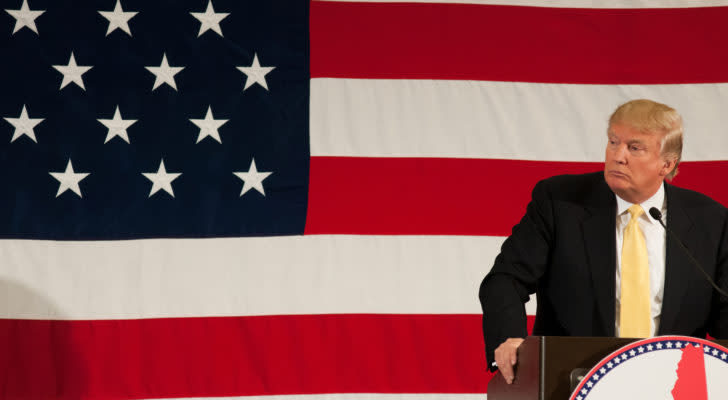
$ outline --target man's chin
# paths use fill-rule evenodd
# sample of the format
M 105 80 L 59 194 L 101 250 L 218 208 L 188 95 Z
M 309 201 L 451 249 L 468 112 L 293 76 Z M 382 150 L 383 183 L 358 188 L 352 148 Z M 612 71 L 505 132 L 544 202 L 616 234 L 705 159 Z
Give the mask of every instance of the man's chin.
M 605 180 L 607 184 L 613 192 L 619 195 L 626 192 L 629 188 L 628 182 L 626 177 L 619 175 L 605 174 Z

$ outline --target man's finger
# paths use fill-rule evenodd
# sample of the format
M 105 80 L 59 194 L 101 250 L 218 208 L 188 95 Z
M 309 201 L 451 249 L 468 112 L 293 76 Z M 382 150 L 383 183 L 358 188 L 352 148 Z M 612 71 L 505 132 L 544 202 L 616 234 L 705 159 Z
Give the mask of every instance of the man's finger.
M 499 369 L 504 378 L 508 384 L 512 383 L 514 378 L 513 371 L 513 366 L 508 363 L 504 363 L 504 365 L 500 366 Z

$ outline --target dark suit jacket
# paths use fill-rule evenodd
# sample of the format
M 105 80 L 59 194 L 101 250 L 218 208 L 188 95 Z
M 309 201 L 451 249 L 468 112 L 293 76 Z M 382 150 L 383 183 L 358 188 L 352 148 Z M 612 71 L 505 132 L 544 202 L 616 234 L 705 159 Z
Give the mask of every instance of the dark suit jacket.
M 524 304 L 532 293 L 537 293 L 537 310 L 533 334 L 561 336 L 615 336 L 616 198 L 604 180 L 603 172 L 589 174 L 556 176 L 539 182 L 535 187 L 525 216 L 513 229 L 511 235 L 504 243 L 493 267 L 481 283 L 479 295 L 484 314 L 483 325 L 488 366 L 492 363 L 494 349 L 509 337 L 525 337 L 527 333 Z M 705 337 L 706 332 L 716 338 L 728 338 L 728 299 L 718 295 L 675 241 L 668 235 L 666 245 L 666 265 L 664 294 L 658 335 L 671 334 Z M 664 183 L 667 203 L 667 226 L 675 233 L 704 268 L 725 291 L 728 286 L 728 209 L 706 196 Z

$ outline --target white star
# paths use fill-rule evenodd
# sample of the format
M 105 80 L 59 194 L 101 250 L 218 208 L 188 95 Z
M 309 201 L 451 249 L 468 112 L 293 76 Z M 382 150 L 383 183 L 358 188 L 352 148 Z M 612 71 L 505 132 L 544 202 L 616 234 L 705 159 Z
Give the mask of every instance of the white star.
M 76 193 L 79 197 L 83 197 L 78 183 L 90 174 L 88 173 L 75 173 L 73 169 L 71 160 L 69 159 L 65 172 L 49 172 L 54 178 L 60 182 L 59 188 L 57 192 L 56 197 L 60 196 L 64 192 L 69 189 Z
M 661 342 L 659 342 L 656 344 L 656 348 L 658 349 L 662 349 L 663 346 Z
M 35 19 L 45 12 L 45 10 L 30 10 L 28 5 L 27 0 L 23 0 L 23 2 L 20 9 L 14 10 L 6 9 L 5 11 L 9 14 L 16 19 L 16 20 L 13 32 L 14 35 L 18 31 L 24 27 L 27 27 L 37 34 L 39 33 L 35 24 Z
M 44 118 L 29 118 L 25 105 L 23 105 L 20 116 L 17 118 L 3 118 L 8 122 L 14 126 L 15 128 L 11 142 L 15 141 L 19 137 L 23 135 L 27 136 L 32 140 L 37 143 L 37 141 L 34 132 L 34 127 L 44 120 Z
M 257 57 L 257 53 L 255 53 L 253 62 L 250 67 L 235 67 L 246 75 L 246 82 L 244 87 L 244 91 L 245 90 L 254 84 L 257 83 L 267 90 L 268 88 L 265 78 L 266 75 L 270 72 L 277 67 L 261 67 L 259 61 Z
M 162 158 L 158 171 L 155 173 L 142 173 L 146 178 L 153 182 L 153 186 L 148 197 L 150 197 L 162 188 L 164 190 L 174 198 L 174 195 L 172 187 L 171 182 L 181 175 L 181 173 L 167 173 L 164 163 Z
M 615 363 L 618 364 L 622 361 L 621 360 L 619 357 L 616 357 L 614 360 Z
M 672 342 L 667 341 L 669 342 L 666 343 L 666 347 L 668 348 L 672 348 Z
M 638 347 L 638 349 L 639 353 L 643 353 L 644 352 L 644 348 L 645 347 L 642 346 Z
M 598 381 L 599 377 L 598 372 L 594 372 L 596 373 L 592 376 L 592 379 L 596 381 L 597 379 Z
M 53 65 L 53 69 L 54 68 L 63 74 L 63 79 L 59 90 L 63 89 L 67 85 L 72 82 L 75 83 L 85 91 L 84 81 L 83 83 L 82 75 L 92 68 L 92 66 L 77 66 L 75 58 L 72 51 L 71 53 L 68 65 Z
M 711 352 L 713 356 L 717 356 L 719 352 L 718 351 L 717 349 L 713 349 L 713 351 Z
M 190 121 L 199 127 L 200 131 L 196 143 L 198 143 L 206 137 L 211 137 L 220 143 L 221 143 L 221 139 L 219 135 L 218 128 L 229 121 L 226 119 L 221 119 L 215 120 L 212 115 L 211 106 L 208 106 L 207 114 L 204 119 L 190 119 Z
M 212 30 L 217 33 L 222 37 L 223 35 L 219 23 L 225 18 L 231 14 L 229 13 L 215 13 L 211 0 L 209 0 L 207 8 L 204 13 L 196 12 L 191 12 L 190 14 L 201 22 L 200 31 L 199 29 L 198 37 L 208 30 Z
M 588 391 L 586 389 L 582 389 L 582 394 L 587 394 Z
M 233 172 L 233 174 L 239 178 L 244 181 L 244 185 L 240 195 L 241 196 L 251 189 L 253 188 L 255 189 L 265 196 L 265 194 L 262 181 L 273 173 L 271 172 L 258 172 L 253 158 L 248 172 Z
M 604 374 L 606 373 L 606 370 L 603 366 L 600 370 L 601 373 Z
M 704 346 L 703 348 L 705 353 L 708 353 L 710 350 L 711 349 L 707 346 Z
M 583 397 L 579 395 L 579 396 L 576 397 L 577 400 L 582 400 L 583 398 Z
M 113 11 L 98 11 L 101 15 L 109 21 L 109 25 L 107 30 L 106 35 L 107 36 L 112 32 L 118 28 L 124 31 L 130 36 L 132 36 L 128 23 L 128 21 L 139 12 L 125 12 L 122 8 L 120 1 L 121 0 L 117 0 L 116 5 Z
M 608 362 L 607 365 L 607 367 L 611 369 L 612 367 L 613 369 L 613 364 L 612 362 Z
M 636 355 L 636 351 L 635 353 L 634 349 L 633 349 L 629 352 L 630 356 L 634 357 Z
M 588 383 L 587 381 L 587 386 L 590 388 L 592 388 L 594 384 L 590 381 Z
M 163 58 L 161 63 L 159 67 L 147 66 L 145 68 L 155 75 L 155 80 L 154 85 L 152 91 L 159 87 L 162 83 L 166 83 L 174 89 L 177 90 L 176 84 L 174 78 L 174 76 L 186 67 L 173 67 L 169 66 L 166 56 L 166 53 L 163 53 Z
M 682 343 L 678 341 L 675 343 L 675 347 L 679 349 L 680 348 L 682 347 Z
M 648 344 L 647 347 L 648 351 L 652 351 L 653 347 L 651 344 Z
M 725 354 L 727 353 L 721 353 L 721 359 L 726 360 L 727 357 L 728 359 L 728 355 Z
M 117 106 L 114 115 L 112 119 L 96 119 L 101 123 L 108 128 L 108 132 L 104 143 L 106 143 L 114 137 L 118 136 L 128 143 L 130 143 L 127 132 L 126 130 L 133 124 L 138 120 L 126 120 L 122 119 L 118 105 Z

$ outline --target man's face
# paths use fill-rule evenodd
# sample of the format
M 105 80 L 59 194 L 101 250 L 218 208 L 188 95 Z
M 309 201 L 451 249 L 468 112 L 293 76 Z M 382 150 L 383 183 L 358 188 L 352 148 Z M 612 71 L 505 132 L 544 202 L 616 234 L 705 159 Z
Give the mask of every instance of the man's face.
M 644 133 L 628 125 L 622 124 L 613 124 L 609 130 L 605 158 L 605 169 L 604 174 L 606 182 L 613 192 L 625 200 L 632 203 L 641 203 L 648 199 L 658 190 L 666 175 L 670 173 L 675 164 L 674 160 L 667 160 L 661 156 L 661 135 Z

